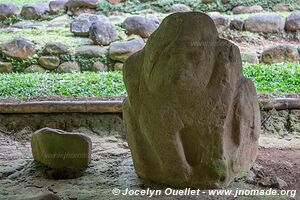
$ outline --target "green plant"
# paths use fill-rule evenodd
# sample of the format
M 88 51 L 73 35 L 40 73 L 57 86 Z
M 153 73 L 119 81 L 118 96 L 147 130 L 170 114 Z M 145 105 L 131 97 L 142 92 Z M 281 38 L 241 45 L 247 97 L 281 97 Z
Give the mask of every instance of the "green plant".
M 11 25 L 17 22 L 18 21 L 19 21 L 18 17 L 16 15 L 12 15 L 8 17 L 7 17 L 3 20 L 0 21 L 2 24 L 10 26 Z
M 0 99 L 12 98 L 19 99 L 25 99 L 38 96 L 83 96 L 87 97 L 96 96 L 121 96 L 126 95 L 125 88 L 122 79 L 122 74 L 119 72 L 108 72 L 104 73 L 94 72 L 86 72 L 82 73 L 67 73 L 63 74 L 53 73 L 46 73 L 42 74 L 36 73 L 27 73 L 29 74 L 20 73 L 0 74 Z
M 300 63 L 293 63 L 275 64 L 271 65 L 257 64 L 250 64 L 244 63 L 244 71 L 245 75 L 253 81 L 256 87 L 259 92 L 285 93 L 300 93 Z
M 6 61 L 11 62 L 14 67 L 14 72 L 23 72 L 26 68 L 30 66 L 38 63 L 37 55 L 36 54 L 33 58 L 23 59 L 19 59 L 8 57 L 4 57 L 3 60 Z
M 122 96 L 126 95 L 125 87 L 123 81 L 123 77 L 121 72 L 110 72 L 104 73 L 94 72 L 72 73 L 59 74 L 54 72 L 41 74 L 35 73 L 23 74 L 25 73 L 4 73 L 0 74 L 0 99 L 10 98 L 23 99 L 39 96 L 76 96 L 80 97 L 115 96 Z M 245 75 L 254 82 L 255 85 L 258 92 L 279 94 L 294 93 L 300 93 L 300 63 L 289 63 L 269 65 L 259 64 L 252 64 L 244 63 L 243 67 Z

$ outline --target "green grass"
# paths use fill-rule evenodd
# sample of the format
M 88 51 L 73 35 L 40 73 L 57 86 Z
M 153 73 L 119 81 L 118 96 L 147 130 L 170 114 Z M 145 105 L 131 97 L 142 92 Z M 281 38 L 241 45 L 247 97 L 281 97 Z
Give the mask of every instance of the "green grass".
M 6 0 L 0 0 L 0 3 L 8 3 L 6 2 L 14 3 L 20 7 L 25 4 L 28 3 L 36 3 L 43 2 L 47 2 L 47 0 L 8 0 L 10 1 Z
M 284 64 L 263 65 L 261 64 L 244 64 L 244 74 L 253 81 L 255 85 L 258 92 L 277 93 L 275 94 L 286 93 L 300 93 L 300 63 L 286 63 Z
M 125 91 L 121 73 L 117 72 L 97 73 L 88 72 L 84 73 L 69 73 L 63 74 L 47 73 L 43 74 L 33 73 L 26 74 L 22 73 L 0 74 L 0 99 L 12 98 L 19 99 L 26 99 L 31 97 L 42 96 L 73 96 L 78 97 L 82 96 L 86 97 L 103 96 L 121 96 L 126 94 Z
M 59 27 L 51 27 L 53 28 L 41 27 L 43 28 L 33 29 L 15 29 L 12 33 L 11 30 L 2 29 L 0 32 L 0 44 L 19 37 L 23 37 L 32 41 L 36 43 L 38 48 L 40 48 L 44 46 L 47 42 L 54 41 L 63 43 L 71 47 L 71 48 L 84 45 L 87 44 L 92 44 L 92 42 L 89 38 L 76 37 L 70 32 L 69 28 Z M 40 23 L 42 22 L 38 22 L 36 23 Z
M 83 73 L 68 73 L 64 74 L 46 73 L 45 74 L 31 73 L 27 74 L 23 73 L 0 74 L 0 99 L 12 98 L 19 99 L 26 99 L 31 97 L 44 96 L 64 96 L 87 97 L 110 96 L 122 96 L 126 95 L 125 86 L 124 86 L 121 72 L 96 73 L 94 72 L 85 72 Z M 244 64 L 244 74 L 254 82 L 258 92 L 267 93 L 283 94 L 292 93 L 300 93 L 300 63 L 288 63 L 284 64 L 269 65 L 251 64 Z

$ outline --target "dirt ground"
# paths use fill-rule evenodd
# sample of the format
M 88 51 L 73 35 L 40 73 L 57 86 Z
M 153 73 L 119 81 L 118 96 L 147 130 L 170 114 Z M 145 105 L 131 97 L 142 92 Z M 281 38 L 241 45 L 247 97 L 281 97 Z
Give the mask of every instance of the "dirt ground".
M 76 200 L 104 200 L 147 199 L 146 197 L 116 196 L 112 194 L 112 189 L 117 188 L 123 190 L 126 188 L 136 189 L 153 188 L 162 188 L 166 187 L 139 179 L 135 173 L 127 144 L 123 138 L 117 136 L 101 137 L 87 131 L 84 133 L 90 136 L 93 143 L 92 160 L 88 168 L 83 176 L 77 179 L 61 180 L 53 180 L 46 177 L 48 169 L 33 161 L 30 149 L 30 141 L 27 139 L 18 139 L 13 136 L 6 133 L 0 133 L 0 199 L 11 200 L 39 199 L 46 194 L 57 194 L 61 199 Z M 275 176 L 285 181 L 288 186 L 283 189 L 296 189 L 300 191 L 300 138 L 284 139 L 267 136 L 262 136 L 260 142 L 260 148 L 258 157 L 256 163 L 256 177 L 265 178 Z M 288 197 L 262 197 L 240 196 L 236 198 L 232 196 L 209 196 L 208 194 L 199 196 L 157 196 L 151 198 L 169 200 L 178 199 L 183 200 L 192 199 L 292 199 Z M 259 181 L 250 182 L 249 173 L 241 176 L 231 183 L 227 189 L 235 191 L 237 188 L 242 189 L 270 189 L 264 185 L 263 187 Z M 300 199 L 298 194 L 296 198 Z
M 280 178 L 286 182 L 288 186 L 286 187 L 289 189 L 295 189 L 299 191 L 300 193 L 300 149 L 290 149 L 264 148 L 260 148 L 259 154 L 256 163 L 262 166 L 263 166 L 263 172 L 264 174 L 268 174 L 270 176 L 276 176 Z

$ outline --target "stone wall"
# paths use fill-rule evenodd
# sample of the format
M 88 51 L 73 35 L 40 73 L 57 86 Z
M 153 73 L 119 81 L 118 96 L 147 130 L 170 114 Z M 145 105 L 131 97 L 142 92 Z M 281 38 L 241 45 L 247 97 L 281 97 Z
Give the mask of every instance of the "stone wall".
M 80 129 L 84 131 L 91 131 L 97 134 L 102 136 L 109 135 L 124 135 L 124 131 L 122 118 L 121 114 L 94 114 L 72 113 L 67 113 L 57 114 L 0 114 L 0 129 L 15 133 L 23 133 L 24 131 L 27 133 L 32 133 L 35 131 L 45 127 L 54 128 L 69 131 L 79 130 Z
M 5 41 L 0 44 L 0 72 L 11 72 L 15 71 L 28 72 L 38 72 L 42 73 L 48 71 L 64 72 L 121 70 L 124 62 L 129 56 L 143 48 L 148 38 L 156 29 L 164 17 L 170 13 L 177 12 L 197 11 L 201 8 L 193 8 L 189 3 L 165 5 L 164 13 L 159 13 L 150 9 L 140 11 L 141 15 L 131 15 L 123 13 L 111 12 L 103 15 L 97 0 L 54 0 L 49 3 L 27 4 L 21 8 L 11 3 L 0 3 L 0 30 L 13 32 L 18 29 L 37 29 L 44 28 L 51 29 L 57 27 L 65 27 L 70 29 L 70 37 L 79 37 L 85 39 L 90 44 L 83 44 L 72 50 L 65 44 L 51 41 L 43 46 L 25 38 L 18 38 Z M 290 13 L 284 18 L 280 12 L 288 12 L 292 10 L 289 4 L 276 4 L 271 13 L 260 13 L 266 9 L 258 5 L 245 5 L 241 2 L 236 2 L 232 8 L 226 13 L 208 13 L 214 21 L 221 36 L 225 37 L 234 35 L 230 31 L 241 32 L 246 31 L 255 34 L 287 35 L 295 41 L 299 41 L 300 22 L 300 11 L 295 11 Z M 268 64 L 286 62 L 296 62 L 300 60 L 299 52 L 300 48 L 296 42 L 289 44 L 276 46 L 259 51 L 255 49 L 251 52 L 242 52 L 244 62 L 255 63 L 261 62 Z M 209 6 L 214 7 L 217 1 L 202 1 L 203 6 Z M 218 1 L 220 5 L 232 3 L 234 1 Z M 241 14 L 247 14 L 245 18 L 235 17 Z M 18 63 L 26 63 L 26 67 L 20 67 Z M 36 24 L 37 20 L 45 24 Z M 219 11 L 217 6 L 213 11 Z
M 81 128 L 83 130 L 92 131 L 100 135 L 120 135 L 124 136 L 124 130 L 122 118 L 122 114 L 92 114 L 70 113 L 64 113 L 60 114 L 0 114 L 0 126 L 1 130 L 5 130 L 16 133 L 21 133 L 25 130 L 32 132 L 45 127 L 56 128 L 68 131 L 73 131 Z M 261 112 L 261 121 L 263 134 L 282 135 L 288 134 L 299 135 L 300 137 L 300 110 L 281 110 L 279 111 L 273 110 Z

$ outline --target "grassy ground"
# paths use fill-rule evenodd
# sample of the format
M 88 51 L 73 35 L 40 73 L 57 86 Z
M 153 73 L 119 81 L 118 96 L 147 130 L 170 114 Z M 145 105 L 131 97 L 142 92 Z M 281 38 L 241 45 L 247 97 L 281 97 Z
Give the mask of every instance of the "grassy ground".
M 34 3 L 43 2 L 47 2 L 47 0 L 0 0 L 0 3 L 8 3 L 6 2 L 14 3 L 21 7 L 23 5 L 27 3 Z
M 22 73 L 0 74 L 0 99 L 10 98 L 23 99 L 39 96 L 74 96 L 78 97 L 111 96 L 122 96 L 126 95 L 121 72 L 98 73 L 88 72 L 83 73 L 64 74 L 50 73 L 40 74 L 32 73 L 26 74 Z M 265 65 L 256 65 L 244 64 L 244 74 L 254 82 L 258 92 L 281 94 L 292 93 L 300 93 L 300 63 L 285 63 L 287 64 Z
M 261 92 L 278 93 L 300 93 L 300 63 L 287 63 L 283 64 L 264 65 L 260 64 L 244 64 L 244 74 L 253 81 L 257 89 L 257 91 Z
M 76 37 L 70 32 L 69 28 L 59 27 L 52 28 L 42 27 L 44 28 L 34 29 L 17 29 L 12 32 L 11 30 L 2 29 L 0 32 L 0 44 L 8 41 L 18 37 L 23 37 L 27 39 L 31 40 L 36 43 L 38 47 L 40 47 L 44 46 L 47 42 L 52 41 L 61 42 L 71 47 L 75 47 L 80 46 L 86 44 L 91 44 L 92 42 L 90 39 L 86 38 Z
M 121 73 L 117 72 L 111 73 L 97 73 L 88 72 L 84 73 L 75 73 L 63 74 L 51 73 L 39 74 L 35 73 L 23 74 L 14 73 L 8 74 L 0 74 L 0 99 L 10 98 L 23 99 L 39 96 L 82 96 L 86 97 L 99 96 L 120 96 L 125 95 L 125 91 Z

